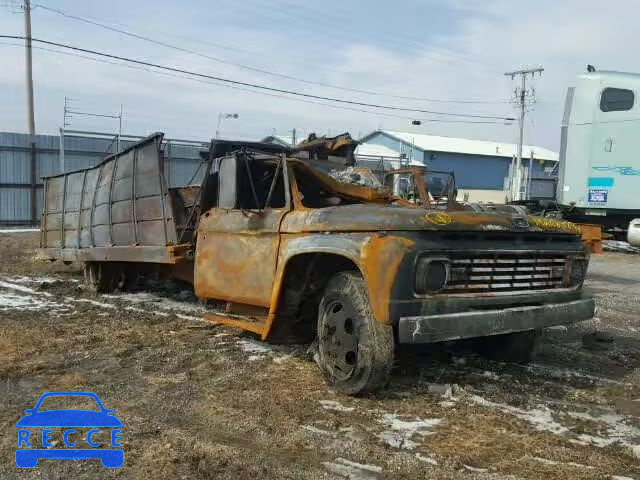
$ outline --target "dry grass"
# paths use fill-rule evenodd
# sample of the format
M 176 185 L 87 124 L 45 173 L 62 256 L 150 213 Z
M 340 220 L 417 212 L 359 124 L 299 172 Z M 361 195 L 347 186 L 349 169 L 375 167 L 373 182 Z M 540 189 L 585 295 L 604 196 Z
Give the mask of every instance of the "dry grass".
M 622 447 L 596 448 L 577 444 L 562 436 L 535 430 L 529 425 L 511 416 L 462 402 L 454 414 L 446 415 L 445 426 L 426 442 L 427 449 L 445 457 L 451 457 L 463 464 L 530 479 L 551 479 L 579 480 L 587 478 L 608 478 L 621 472 L 640 474 L 640 467 L 637 461 L 628 450 Z M 539 458 L 550 461 L 546 463 L 534 458 Z
M 630 366 L 622 368 L 615 358 L 605 353 L 586 353 L 561 347 L 550 350 L 545 361 L 573 370 L 585 358 L 587 372 L 627 384 L 595 384 L 527 374 L 524 370 L 469 361 L 465 368 L 450 365 L 447 354 L 435 358 L 420 356 L 398 365 L 390 388 L 377 396 L 357 399 L 340 396 L 325 385 L 315 365 L 301 354 L 275 351 L 254 362 L 239 346 L 239 331 L 180 320 L 174 316 L 156 317 L 151 306 L 139 306 L 143 311 L 126 310 L 127 303 L 119 299 L 107 300 L 116 308 L 109 310 L 83 302 L 75 304 L 77 313 L 53 318 L 45 312 L 0 314 L 0 423 L 11 426 L 42 392 L 50 390 L 89 390 L 98 393 L 107 408 L 114 408 L 124 423 L 125 466 L 119 472 L 107 471 L 94 461 L 71 463 L 46 461 L 33 472 L 18 472 L 10 461 L 15 447 L 13 437 L 0 437 L 0 478 L 24 477 L 131 478 L 328 478 L 323 463 L 341 458 L 382 467 L 385 478 L 514 478 L 575 480 L 623 475 L 640 478 L 639 462 L 623 447 L 600 448 L 572 443 L 569 437 L 540 431 L 509 414 L 473 404 L 464 392 L 474 392 L 498 403 L 525 406 L 542 403 L 557 411 L 563 408 L 618 408 L 620 399 L 640 398 L 638 358 L 630 354 Z M 443 420 L 428 436 L 413 435 L 416 450 L 393 449 L 378 437 L 387 427 L 379 421 L 386 412 L 414 418 Z M 53 264 L 34 264 L 18 244 L 0 249 L 0 275 L 48 274 L 69 268 Z M 465 387 L 454 407 L 442 407 L 442 398 L 427 392 L 426 382 L 457 382 Z M 48 287 L 54 299 L 68 296 L 93 297 L 67 281 Z M 319 400 L 332 400 L 354 409 L 348 412 L 323 409 Z M 576 420 L 570 425 L 595 435 L 599 426 L 593 422 Z M 437 467 L 418 460 L 415 453 L 438 460 Z M 468 472 L 463 465 L 488 469 L 487 474 Z M 482 375 L 486 369 L 495 376 Z
M 49 385 L 49 389 L 52 391 L 58 390 L 63 391 L 84 390 L 84 388 L 87 384 L 87 380 L 84 374 L 77 372 L 71 372 L 69 373 L 64 373 L 58 376 L 53 377 Z

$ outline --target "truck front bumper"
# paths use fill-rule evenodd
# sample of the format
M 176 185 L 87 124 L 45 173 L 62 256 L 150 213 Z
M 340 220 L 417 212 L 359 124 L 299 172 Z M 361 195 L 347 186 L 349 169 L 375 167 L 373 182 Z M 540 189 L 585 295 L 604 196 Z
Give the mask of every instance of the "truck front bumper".
M 489 310 L 481 310 L 423 316 L 416 316 L 400 317 L 398 325 L 398 337 L 400 343 L 429 343 L 469 338 L 503 334 L 569 324 L 593 318 L 595 307 L 593 298 L 582 298 L 573 301 L 532 306 L 522 306 Z

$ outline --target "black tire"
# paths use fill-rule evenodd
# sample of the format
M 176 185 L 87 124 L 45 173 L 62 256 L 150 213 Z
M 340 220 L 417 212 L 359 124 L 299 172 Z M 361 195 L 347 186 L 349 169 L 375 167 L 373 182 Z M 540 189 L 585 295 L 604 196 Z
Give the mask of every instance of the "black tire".
M 112 266 L 103 262 L 86 262 L 84 266 L 84 273 L 85 283 L 91 291 L 98 293 L 109 293 L 114 290 L 115 278 Z
M 113 285 L 113 289 L 123 292 L 129 292 L 135 290 L 138 284 L 139 276 L 139 272 L 137 266 L 134 264 L 124 263 L 112 264 Z
M 511 363 L 517 363 L 522 364 L 527 363 L 533 360 L 539 346 L 542 334 L 541 330 L 532 330 L 500 335 L 491 336 L 481 339 L 480 348 L 480 353 L 484 356 L 493 360 L 501 361 Z
M 389 378 L 394 356 L 394 339 L 392 326 L 380 324 L 373 316 L 364 279 L 358 272 L 344 271 L 333 275 L 328 282 L 319 305 L 318 318 L 318 363 L 328 383 L 342 393 L 350 395 L 360 395 L 373 392 L 385 386 Z

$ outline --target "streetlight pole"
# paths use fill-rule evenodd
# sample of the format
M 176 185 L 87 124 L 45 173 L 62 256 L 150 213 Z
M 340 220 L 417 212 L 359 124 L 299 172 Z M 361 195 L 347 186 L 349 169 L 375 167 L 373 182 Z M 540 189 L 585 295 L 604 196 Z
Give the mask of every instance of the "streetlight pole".
M 216 139 L 219 139 L 220 133 L 220 129 L 221 121 L 224 117 L 225 119 L 229 118 L 236 119 L 240 116 L 236 113 L 220 113 L 218 117 L 218 123 L 216 133 Z

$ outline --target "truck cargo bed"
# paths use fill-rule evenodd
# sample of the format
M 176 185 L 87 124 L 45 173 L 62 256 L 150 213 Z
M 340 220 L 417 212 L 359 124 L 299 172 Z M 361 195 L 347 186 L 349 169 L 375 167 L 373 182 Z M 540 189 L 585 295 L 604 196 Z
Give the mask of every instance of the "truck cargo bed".
M 95 167 L 44 178 L 44 202 L 41 226 L 40 257 L 68 261 L 103 261 L 173 263 L 192 258 L 192 238 L 196 216 L 190 213 L 198 207 L 198 187 L 169 189 L 164 177 L 163 155 L 161 149 L 163 134 L 155 133 L 117 154 L 111 155 Z

